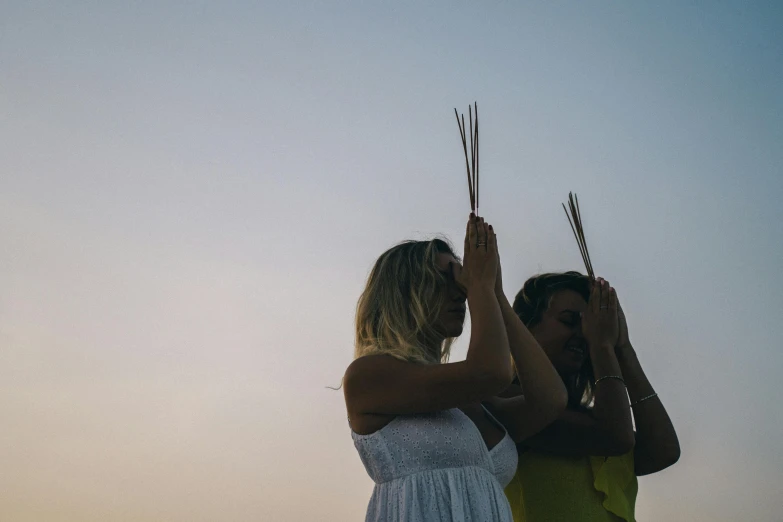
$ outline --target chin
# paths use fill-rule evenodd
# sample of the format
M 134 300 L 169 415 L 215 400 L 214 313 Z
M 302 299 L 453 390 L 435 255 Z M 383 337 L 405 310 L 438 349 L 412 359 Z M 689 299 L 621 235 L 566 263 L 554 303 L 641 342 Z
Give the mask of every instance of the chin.
M 458 337 L 462 334 L 463 330 L 463 326 L 458 328 L 454 328 L 450 330 L 447 334 L 447 337 L 453 338 Z

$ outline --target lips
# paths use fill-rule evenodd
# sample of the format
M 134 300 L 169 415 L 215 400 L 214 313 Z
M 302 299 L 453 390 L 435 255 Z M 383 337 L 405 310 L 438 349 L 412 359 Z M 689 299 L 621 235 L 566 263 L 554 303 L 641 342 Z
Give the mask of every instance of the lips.
M 587 348 L 585 344 L 574 344 L 572 345 L 567 345 L 565 349 L 570 352 L 578 354 L 583 356 L 585 355 L 587 350 L 585 349 Z

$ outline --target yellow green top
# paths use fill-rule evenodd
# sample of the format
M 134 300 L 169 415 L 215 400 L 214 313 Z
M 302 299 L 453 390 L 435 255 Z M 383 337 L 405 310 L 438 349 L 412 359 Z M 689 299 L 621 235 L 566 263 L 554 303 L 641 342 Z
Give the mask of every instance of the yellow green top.
M 520 452 L 517 473 L 504 491 L 510 503 L 515 522 L 558 522 L 562 521 L 583 522 L 635 522 L 634 511 L 638 485 L 634 469 L 633 452 L 617 457 L 564 457 L 530 451 Z

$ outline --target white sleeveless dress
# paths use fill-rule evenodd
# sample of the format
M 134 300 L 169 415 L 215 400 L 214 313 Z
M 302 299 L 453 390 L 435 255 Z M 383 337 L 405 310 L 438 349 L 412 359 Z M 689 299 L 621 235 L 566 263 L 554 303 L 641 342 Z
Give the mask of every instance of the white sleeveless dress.
M 508 434 L 489 451 L 476 425 L 458 407 L 440 412 L 397 417 L 379 431 L 368 435 L 359 435 L 352 431 L 353 440 L 368 473 L 376 483 L 367 511 L 366 522 L 514 522 L 504 488 L 515 475 L 518 459 L 516 446 Z

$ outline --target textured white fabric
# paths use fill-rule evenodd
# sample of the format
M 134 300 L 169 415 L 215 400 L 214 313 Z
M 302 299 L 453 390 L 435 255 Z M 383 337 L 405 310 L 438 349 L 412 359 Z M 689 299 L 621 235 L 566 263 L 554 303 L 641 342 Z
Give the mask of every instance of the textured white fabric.
M 353 440 L 368 473 L 376 484 L 367 511 L 366 522 L 513 522 L 511 511 L 503 489 L 513 478 L 517 465 L 517 449 L 508 434 L 489 451 L 476 425 L 458 408 L 433 413 L 396 417 L 392 422 L 373 434 L 361 435 L 352 432 Z

